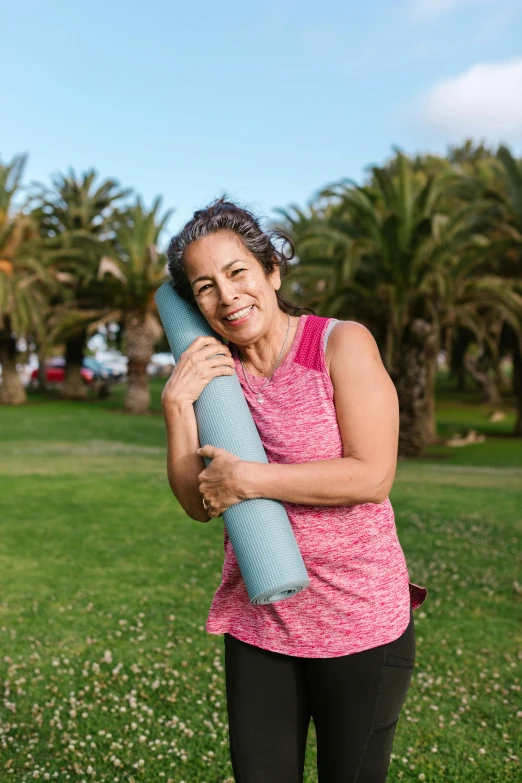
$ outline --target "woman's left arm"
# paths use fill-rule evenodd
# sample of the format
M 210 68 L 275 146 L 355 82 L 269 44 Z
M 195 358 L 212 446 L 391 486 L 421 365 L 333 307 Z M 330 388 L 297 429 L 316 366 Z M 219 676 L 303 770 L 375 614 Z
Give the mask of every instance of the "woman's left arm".
M 382 362 L 376 342 L 369 330 L 361 324 L 351 321 L 340 321 L 332 330 L 328 341 L 330 362 L 329 370 L 334 392 L 334 403 L 343 445 L 343 457 L 302 463 L 283 464 L 240 461 L 233 456 L 235 477 L 234 484 L 241 487 L 241 496 L 237 499 L 267 498 L 299 504 L 337 506 L 383 502 L 390 492 L 396 472 L 399 423 L 398 399 L 395 387 Z

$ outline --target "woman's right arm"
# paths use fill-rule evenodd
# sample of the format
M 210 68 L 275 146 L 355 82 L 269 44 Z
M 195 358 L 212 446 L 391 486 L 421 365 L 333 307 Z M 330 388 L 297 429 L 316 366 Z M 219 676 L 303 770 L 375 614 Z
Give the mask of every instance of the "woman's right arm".
M 192 403 L 185 403 L 164 404 L 163 409 L 167 433 L 167 472 L 170 488 L 185 511 L 191 518 L 201 522 L 208 522 L 210 518 L 202 503 L 203 497 L 200 492 L 198 476 L 206 467 L 204 459 L 196 454 L 196 450 L 200 447 L 195 415 Z
M 207 522 L 211 519 L 203 506 L 203 496 L 199 490 L 198 476 L 206 467 L 205 460 L 196 453 L 200 445 L 193 403 L 198 398 L 205 387 L 215 376 L 235 374 L 235 364 L 228 347 L 212 337 L 197 337 L 180 357 L 163 391 L 161 399 L 167 434 L 167 472 L 170 488 L 185 511 L 192 519 L 202 522 Z

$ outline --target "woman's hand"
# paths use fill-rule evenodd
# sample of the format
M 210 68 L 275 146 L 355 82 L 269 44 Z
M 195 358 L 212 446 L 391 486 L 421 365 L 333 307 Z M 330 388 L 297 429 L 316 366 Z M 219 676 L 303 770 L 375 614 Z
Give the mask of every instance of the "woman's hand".
M 222 448 L 215 447 L 211 445 L 206 445 L 197 449 L 197 455 L 209 458 L 213 461 L 198 475 L 199 483 L 199 489 L 209 507 L 207 512 L 211 518 L 218 517 L 228 508 L 246 499 L 246 495 L 241 487 L 242 481 L 242 469 L 243 461 L 231 453 Z
M 197 400 L 205 387 L 212 379 L 220 375 L 233 375 L 235 371 L 235 363 L 228 346 L 211 336 L 198 336 L 181 355 L 174 369 L 164 388 L 161 399 L 163 409 L 169 405 L 190 404 Z

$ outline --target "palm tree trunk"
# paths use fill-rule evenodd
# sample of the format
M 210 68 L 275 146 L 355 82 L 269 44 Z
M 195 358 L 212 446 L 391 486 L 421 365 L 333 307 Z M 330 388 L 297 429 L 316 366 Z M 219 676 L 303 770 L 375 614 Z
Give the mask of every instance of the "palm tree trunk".
M 45 363 L 46 363 L 46 351 L 40 343 L 38 346 L 38 385 L 40 390 L 45 392 L 48 390 L 47 379 L 47 375 Z
M 3 323 L 3 328 L 0 332 L 0 362 L 2 365 L 2 382 L 0 386 L 0 404 L 13 405 L 20 405 L 27 402 L 27 395 L 19 376 L 16 366 L 16 341 L 11 332 L 11 323 L 9 317 L 5 316 Z
M 139 311 L 127 312 L 124 321 L 126 352 L 128 359 L 127 387 L 124 405 L 125 412 L 136 414 L 147 414 L 150 410 L 150 393 L 147 366 L 154 351 L 154 346 L 156 335 L 146 314 Z
M 81 373 L 82 364 L 85 344 L 87 339 L 87 332 L 83 331 L 65 341 L 65 357 L 66 363 L 64 383 L 61 395 L 64 399 L 73 400 L 82 400 L 87 398 L 88 390 Z
M 460 329 L 456 329 L 453 341 L 449 365 L 450 369 L 450 376 L 457 378 L 457 389 L 460 393 L 466 391 L 466 371 L 464 365 L 464 357 L 469 345 L 473 338 L 467 330 Z
M 399 441 L 399 456 L 416 457 L 420 456 L 429 440 L 430 424 L 434 414 L 433 392 L 430 386 L 430 365 L 433 365 L 436 355 L 437 339 L 435 326 L 421 319 L 416 319 L 404 330 L 402 343 L 399 347 L 396 369 L 392 376 L 398 393 L 400 418 Z
M 462 361 L 457 370 L 457 391 L 462 392 L 466 392 L 466 372 Z
M 446 357 L 446 366 L 449 371 L 450 376 L 451 374 L 452 358 L 453 350 L 454 330 L 454 326 L 448 326 L 444 331 L 442 340 Z
M 383 362 L 388 372 L 390 372 L 393 365 L 393 355 L 394 337 L 394 333 L 391 325 L 389 323 L 386 328 L 385 339 L 384 358 Z
M 427 364 L 426 383 L 426 419 L 425 424 L 426 444 L 433 443 L 437 440 L 436 407 L 436 396 L 435 391 L 437 367 L 438 343 L 435 349 L 435 357 L 432 349 L 426 357 Z
M 497 385 L 496 377 L 492 377 L 489 373 L 489 361 L 484 369 L 479 369 L 477 358 L 473 357 L 469 354 L 464 355 L 464 365 L 466 370 L 470 374 L 481 389 L 483 395 L 483 399 L 485 403 L 496 407 L 500 402 L 500 396 Z
M 517 436 L 522 436 L 522 353 L 519 346 L 515 346 L 512 356 L 513 356 L 513 381 L 517 410 L 517 418 L 513 434 Z

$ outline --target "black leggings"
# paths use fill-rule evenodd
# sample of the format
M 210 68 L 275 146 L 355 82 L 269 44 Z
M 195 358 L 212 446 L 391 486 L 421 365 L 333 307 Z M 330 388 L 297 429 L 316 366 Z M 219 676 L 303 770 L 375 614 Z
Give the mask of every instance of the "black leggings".
M 227 704 L 231 761 L 236 783 L 302 783 L 308 727 L 312 716 L 316 732 L 318 783 L 382 783 L 386 780 L 397 722 L 411 681 L 415 657 L 415 636 L 413 611 L 410 605 L 410 623 L 399 638 L 390 643 L 353 654 L 331 658 L 301 658 L 258 648 L 224 633 Z

